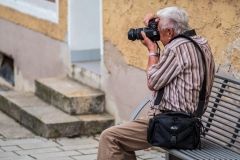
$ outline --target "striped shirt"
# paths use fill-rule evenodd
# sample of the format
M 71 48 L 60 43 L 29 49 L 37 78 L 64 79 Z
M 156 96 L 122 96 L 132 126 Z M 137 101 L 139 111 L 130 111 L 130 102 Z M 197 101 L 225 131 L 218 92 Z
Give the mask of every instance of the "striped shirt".
M 150 104 L 152 108 L 168 111 L 180 111 L 188 113 L 195 115 L 197 109 L 201 87 L 203 82 L 205 68 L 206 70 L 206 102 L 204 108 L 205 112 L 209 98 L 213 82 L 215 71 L 215 66 L 213 57 L 209 46 L 207 40 L 200 36 L 192 36 L 191 38 L 198 43 L 204 54 L 206 65 L 204 67 L 200 51 L 196 49 L 193 43 L 187 39 L 183 38 L 178 38 L 166 45 L 161 55 L 157 64 L 151 66 L 148 71 L 148 79 L 151 86 L 156 90 L 164 88 L 164 93 L 161 101 L 159 105 L 153 105 L 156 98 L 158 91 L 154 91 L 150 99 Z

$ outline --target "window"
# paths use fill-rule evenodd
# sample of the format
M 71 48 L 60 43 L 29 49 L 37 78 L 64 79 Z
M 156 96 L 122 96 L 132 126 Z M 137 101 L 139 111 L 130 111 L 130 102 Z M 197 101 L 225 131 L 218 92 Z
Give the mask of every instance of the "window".
M 14 85 L 14 62 L 12 58 L 7 56 L 1 52 L 0 53 L 0 77 L 1 77 L 11 84 L 12 85 Z
M 58 8 L 59 0 L 0 0 L 0 4 L 14 9 L 26 14 L 27 14 L 46 20 L 56 23 L 58 23 Z

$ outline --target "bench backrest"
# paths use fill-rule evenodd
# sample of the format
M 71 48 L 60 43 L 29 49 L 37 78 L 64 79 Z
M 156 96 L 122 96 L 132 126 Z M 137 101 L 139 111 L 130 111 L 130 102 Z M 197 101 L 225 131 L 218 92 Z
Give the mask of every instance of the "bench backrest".
M 211 94 L 209 102 L 208 107 L 202 118 L 204 125 L 206 129 L 206 138 L 210 140 L 218 141 L 218 143 L 232 150 L 239 151 L 240 149 L 240 81 L 217 73 L 215 75 L 214 83 Z

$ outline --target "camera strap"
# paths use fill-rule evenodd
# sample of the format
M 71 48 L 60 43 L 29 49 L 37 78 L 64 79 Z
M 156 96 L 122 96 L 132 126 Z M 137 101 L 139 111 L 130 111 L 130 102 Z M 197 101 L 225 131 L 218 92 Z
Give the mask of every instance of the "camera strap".
M 196 33 L 194 29 L 193 30 L 189 30 L 184 32 L 181 34 L 179 35 L 184 35 L 190 37 L 188 36 L 192 36 L 196 35 Z M 169 44 L 171 41 L 170 39 Z M 175 39 L 175 37 L 172 38 Z

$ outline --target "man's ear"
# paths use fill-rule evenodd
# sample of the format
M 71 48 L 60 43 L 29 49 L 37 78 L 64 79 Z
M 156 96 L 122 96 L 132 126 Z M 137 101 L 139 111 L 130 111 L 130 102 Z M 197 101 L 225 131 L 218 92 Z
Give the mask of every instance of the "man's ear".
M 172 38 L 173 36 L 174 38 L 174 30 L 171 28 L 167 28 L 167 32 L 168 36 Z

